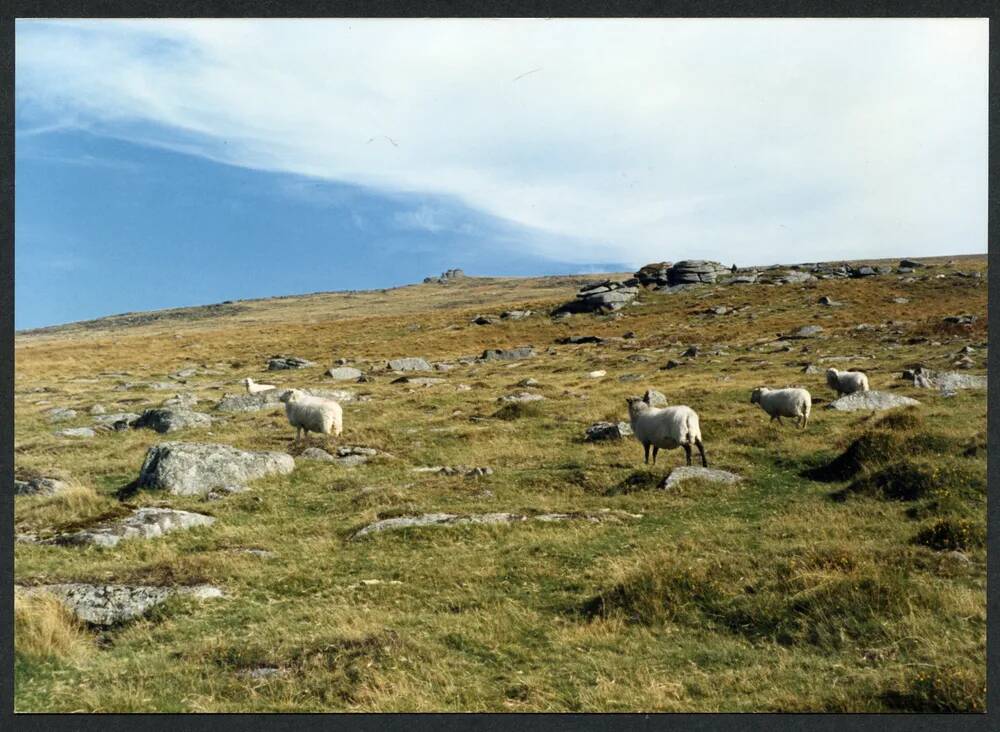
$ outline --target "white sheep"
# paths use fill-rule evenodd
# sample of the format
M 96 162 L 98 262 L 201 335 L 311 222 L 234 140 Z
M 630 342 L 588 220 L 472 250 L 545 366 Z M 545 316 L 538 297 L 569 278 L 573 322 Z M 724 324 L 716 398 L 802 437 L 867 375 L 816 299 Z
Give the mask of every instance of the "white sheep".
M 826 380 L 829 387 L 837 392 L 838 396 L 850 394 L 860 391 L 869 391 L 869 384 L 867 376 L 863 372 L 849 371 L 840 372 L 835 368 L 829 368 L 826 372 Z
M 750 400 L 751 404 L 759 404 L 764 411 L 771 416 L 771 421 L 777 420 L 781 424 L 781 417 L 795 418 L 800 428 L 805 429 L 811 410 L 811 395 L 807 390 L 800 388 L 789 388 L 774 390 L 764 387 L 758 387 L 752 391 Z
M 246 389 L 249 394 L 256 394 L 277 388 L 273 385 L 255 383 L 249 376 L 242 381 Z
M 342 429 L 342 409 L 339 403 L 331 399 L 309 395 L 297 389 L 292 389 L 283 393 L 279 398 L 285 405 L 286 415 L 291 426 L 296 428 L 295 442 L 298 442 L 303 429 L 307 439 L 309 431 L 336 436 L 340 436 Z
M 703 466 L 708 467 L 700 430 L 700 425 L 697 413 L 689 407 L 683 405 L 660 408 L 652 407 L 639 397 L 627 397 L 630 422 L 634 436 L 644 447 L 644 462 L 649 465 L 649 454 L 651 445 L 653 449 L 653 465 L 660 449 L 673 449 L 679 446 L 684 448 L 687 465 L 691 465 L 692 445 L 696 445 L 700 453 Z

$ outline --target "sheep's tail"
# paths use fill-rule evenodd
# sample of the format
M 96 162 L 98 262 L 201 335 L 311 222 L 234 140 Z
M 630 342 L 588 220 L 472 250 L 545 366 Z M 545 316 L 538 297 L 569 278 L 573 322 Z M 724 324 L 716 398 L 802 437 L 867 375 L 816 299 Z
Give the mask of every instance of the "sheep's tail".
M 685 444 L 693 444 L 701 440 L 700 423 L 698 415 L 692 411 L 687 417 L 685 423 Z
M 339 409 L 334 410 L 333 425 L 333 432 L 334 436 L 340 436 L 342 432 L 343 419 L 342 418 L 342 411 L 343 410 Z

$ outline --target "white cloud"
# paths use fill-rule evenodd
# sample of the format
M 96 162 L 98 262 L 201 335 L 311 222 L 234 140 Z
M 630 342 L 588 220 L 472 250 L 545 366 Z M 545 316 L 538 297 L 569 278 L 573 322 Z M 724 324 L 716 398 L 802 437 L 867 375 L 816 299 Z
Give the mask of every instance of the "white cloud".
M 985 251 L 987 187 L 987 20 L 465 20 L 411 21 L 373 20 L 228 20 L 17 22 L 17 105 L 50 112 L 58 124 L 69 116 L 108 128 L 148 121 L 208 141 L 183 148 L 244 166 L 295 172 L 386 189 L 448 194 L 489 213 L 560 236 L 539 237 L 540 254 L 576 261 L 645 261 L 703 255 L 741 263 Z M 437 227 L 433 214 L 417 212 L 410 225 Z M 168 134 L 150 141 L 178 146 Z

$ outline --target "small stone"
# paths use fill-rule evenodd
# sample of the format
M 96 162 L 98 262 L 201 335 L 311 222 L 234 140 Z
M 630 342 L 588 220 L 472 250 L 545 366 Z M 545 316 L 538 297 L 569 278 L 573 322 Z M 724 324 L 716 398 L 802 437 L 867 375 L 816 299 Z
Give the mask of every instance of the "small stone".
M 667 478 L 661 483 L 661 487 L 666 490 L 671 490 L 684 481 L 697 479 L 709 482 L 731 485 L 740 481 L 742 477 L 727 471 L 695 466 L 682 466 L 673 469 Z
M 363 375 L 361 370 L 356 368 L 344 366 L 329 369 L 324 373 L 328 377 L 340 381 L 357 381 Z
M 607 373 L 606 370 L 596 370 L 588 373 L 588 378 L 600 378 L 606 376 Z
M 609 422 L 598 422 L 585 429 L 585 441 L 591 442 L 619 440 L 632 434 L 632 430 L 630 424 L 626 422 L 611 423 Z
M 53 432 L 58 436 L 74 438 L 93 438 L 96 434 L 93 429 L 86 427 L 79 427 L 77 428 L 67 428 Z

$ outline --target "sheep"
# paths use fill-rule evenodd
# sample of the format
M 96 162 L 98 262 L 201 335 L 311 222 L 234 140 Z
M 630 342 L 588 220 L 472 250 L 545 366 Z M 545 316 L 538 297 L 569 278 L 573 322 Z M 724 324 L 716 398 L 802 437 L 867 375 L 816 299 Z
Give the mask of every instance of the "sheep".
M 681 405 L 662 408 L 652 407 L 639 397 L 630 397 L 626 399 L 628 405 L 629 417 L 634 436 L 644 447 L 644 463 L 649 464 L 650 447 L 653 447 L 653 466 L 659 449 L 672 449 L 680 446 L 684 448 L 688 467 L 692 464 L 692 444 L 697 446 L 701 457 L 703 467 L 708 467 L 700 430 L 700 425 L 697 413 L 689 407 Z
M 764 411 L 771 416 L 771 421 L 777 420 L 781 425 L 781 416 L 795 418 L 800 428 L 805 429 L 811 411 L 811 395 L 806 389 L 798 388 L 790 388 L 774 390 L 764 387 L 758 387 L 751 392 L 750 404 L 759 404 Z
M 339 437 L 342 431 L 342 409 L 339 403 L 331 399 L 309 395 L 300 390 L 292 389 L 282 393 L 279 398 L 285 405 L 286 415 L 291 426 L 296 428 L 295 443 L 299 441 L 301 433 L 304 429 L 306 441 L 310 431 Z
M 826 372 L 826 381 L 829 387 L 837 392 L 838 397 L 860 391 L 869 391 L 869 384 L 867 376 L 863 372 L 847 371 L 843 372 L 839 371 L 835 368 L 829 368 Z
M 249 394 L 256 394 L 267 391 L 277 388 L 273 385 L 255 383 L 249 376 L 242 381 L 246 389 Z

